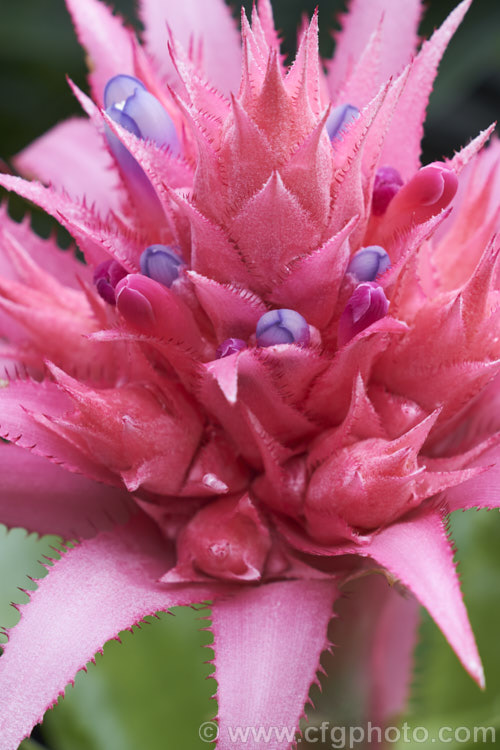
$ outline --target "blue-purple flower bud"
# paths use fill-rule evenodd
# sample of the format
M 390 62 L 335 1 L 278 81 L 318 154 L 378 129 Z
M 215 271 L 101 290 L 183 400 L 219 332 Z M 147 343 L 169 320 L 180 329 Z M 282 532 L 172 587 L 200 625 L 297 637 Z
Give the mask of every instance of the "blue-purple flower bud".
M 350 104 L 345 104 L 336 107 L 331 111 L 326 123 L 326 129 L 329 137 L 332 142 L 335 140 L 341 140 L 342 135 L 347 127 L 355 120 L 359 117 L 359 110 L 354 106 Z
M 118 75 L 111 79 L 106 86 L 104 94 L 104 102 L 107 114 L 116 122 L 135 135 L 141 138 L 154 141 L 158 146 L 168 146 L 174 154 L 178 154 L 180 149 L 179 142 L 174 124 L 170 116 L 160 102 L 148 91 L 142 82 L 132 76 L 124 75 Z
M 247 348 L 247 344 L 244 340 L 236 338 L 229 338 L 224 341 L 217 347 L 216 352 L 216 358 L 218 359 L 233 355 Z
M 116 261 L 110 259 L 99 264 L 95 269 L 93 279 L 97 292 L 108 304 L 112 305 L 116 304 L 115 288 L 119 281 L 126 276 L 128 272 Z
M 286 309 L 279 309 L 277 310 L 272 310 L 262 315 L 257 324 L 256 331 L 257 344 L 262 347 L 267 347 L 279 344 L 290 344 L 294 343 L 303 346 L 307 346 L 310 341 L 310 332 L 309 327 L 304 317 L 294 310 Z
M 145 249 L 140 258 L 140 266 L 142 274 L 149 277 L 167 287 L 171 287 L 173 283 L 178 277 L 181 269 L 185 264 L 181 257 L 172 247 L 160 244 L 154 244 Z
M 390 259 L 386 251 L 380 246 L 374 245 L 360 249 L 351 259 L 347 269 L 347 272 L 353 275 L 359 282 L 374 281 L 376 277 L 383 274 L 391 265 Z
M 389 303 L 381 286 L 371 282 L 366 282 L 359 285 L 350 297 L 340 318 L 338 330 L 338 346 L 342 347 L 362 331 L 386 315 L 388 310 Z
M 169 115 L 157 99 L 149 93 L 143 83 L 132 76 L 118 75 L 109 80 L 104 93 L 104 101 L 106 112 L 112 120 L 137 137 L 152 140 L 160 146 L 168 146 L 175 155 L 181 150 L 173 122 Z M 139 212 L 160 223 L 164 218 L 164 213 L 155 191 L 143 169 L 116 135 L 106 126 L 105 131 L 106 139 Z
M 378 169 L 375 177 L 372 201 L 372 213 L 376 216 L 380 216 L 385 213 L 390 203 L 403 184 L 403 180 L 400 174 L 395 168 L 389 166 L 385 166 Z

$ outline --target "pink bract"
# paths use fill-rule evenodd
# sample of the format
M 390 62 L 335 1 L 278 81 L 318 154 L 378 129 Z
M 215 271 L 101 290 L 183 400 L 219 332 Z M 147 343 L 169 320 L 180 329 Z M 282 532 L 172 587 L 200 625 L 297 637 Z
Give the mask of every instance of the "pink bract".
M 498 291 L 500 148 L 489 128 L 449 160 L 421 166 L 422 124 L 439 61 L 472 1 L 464 0 L 427 42 L 419 46 L 420 0 L 352 0 L 326 74 L 318 54 L 317 14 L 302 32 L 295 64 L 284 67 L 269 0 L 259 0 L 250 21 L 242 14 L 241 41 L 224 0 L 141 0 L 144 48 L 100 0 L 66 0 L 78 35 L 92 62 L 91 98 L 70 84 L 87 116 L 58 125 L 16 157 L 16 168 L 39 182 L 1 175 L 0 184 L 42 207 L 70 230 L 88 265 L 11 220 L 4 208 L 0 215 L 0 299 L 1 351 L 10 383 L 0 390 L 0 433 L 11 443 L 1 450 L 0 522 L 77 541 L 38 584 L 0 659 L 0 750 L 14 750 L 103 643 L 155 611 L 211 600 L 221 749 L 233 747 L 227 729 L 241 725 L 297 728 L 327 640 L 327 629 L 345 581 L 358 578 L 359 609 L 376 630 L 373 659 L 379 671 L 367 699 L 373 719 L 384 722 L 404 707 L 420 601 L 428 610 L 473 678 L 482 686 L 483 671 L 462 597 L 446 527 L 447 514 L 457 508 L 500 507 L 498 448 L 500 351 Z M 103 101 L 104 87 L 115 76 L 134 76 L 167 113 L 177 132 L 175 149 L 141 137 Z M 256 323 L 270 310 L 299 313 L 309 326 L 308 344 L 256 345 Z M 141 255 L 150 245 L 163 246 L 183 258 L 169 287 L 141 273 Z M 384 248 L 392 265 L 361 287 L 347 268 L 355 252 L 374 245 Z M 331 109 L 348 103 L 359 111 L 330 142 L 325 125 Z M 112 259 L 118 274 L 103 299 L 92 281 L 95 268 Z M 378 168 L 397 175 L 397 187 L 371 210 Z M 228 338 L 241 343 L 225 357 L 217 349 Z M 383 571 L 396 588 L 366 571 Z

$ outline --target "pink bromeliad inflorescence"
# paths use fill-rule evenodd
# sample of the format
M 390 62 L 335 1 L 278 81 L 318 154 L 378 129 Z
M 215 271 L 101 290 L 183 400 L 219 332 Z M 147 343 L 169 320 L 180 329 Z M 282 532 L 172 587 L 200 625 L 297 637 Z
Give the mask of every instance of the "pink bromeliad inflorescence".
M 426 607 L 473 678 L 482 686 L 483 672 L 462 597 L 447 531 L 447 515 L 455 509 L 500 507 L 498 238 L 500 177 L 498 141 L 484 149 L 492 127 L 446 161 L 420 165 L 422 124 L 439 61 L 471 2 L 463 0 L 433 36 L 419 47 L 420 0 L 352 0 L 326 73 L 318 55 L 317 16 L 301 32 L 296 61 L 285 68 L 269 0 L 259 0 L 250 21 L 242 14 L 240 37 L 224 0 L 140 0 L 145 46 L 99 0 L 66 0 L 79 37 L 92 62 L 91 98 L 70 84 L 87 115 L 58 125 L 16 157 L 16 168 L 35 182 L 2 174 L 0 184 L 42 207 L 71 232 L 87 264 L 0 213 L 0 293 L 1 355 L 10 379 L 0 392 L 1 462 L 0 522 L 77 541 L 40 581 L 0 657 L 0 749 L 14 750 L 102 645 L 146 616 L 176 606 L 211 601 L 221 750 L 233 747 L 227 728 L 238 726 L 298 727 L 346 580 L 356 580 L 361 607 L 374 632 L 365 680 L 369 718 L 383 722 L 404 706 L 420 603 Z

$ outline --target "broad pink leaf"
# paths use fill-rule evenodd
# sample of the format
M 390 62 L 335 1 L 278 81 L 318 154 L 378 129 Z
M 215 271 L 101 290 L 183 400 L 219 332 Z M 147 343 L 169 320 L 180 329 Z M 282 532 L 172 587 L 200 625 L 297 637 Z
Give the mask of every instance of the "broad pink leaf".
M 409 514 L 399 521 L 372 534 L 358 537 L 358 544 L 324 546 L 314 543 L 295 527 L 282 525 L 281 529 L 293 546 L 304 553 L 329 557 L 350 554 L 372 558 L 384 568 L 389 574 L 408 588 L 426 609 L 441 629 L 465 668 L 480 686 L 484 688 L 484 673 L 462 596 L 453 558 L 453 548 L 447 536 L 445 525 L 438 512 L 424 508 Z
M 82 474 L 94 480 L 115 484 L 117 479 L 107 468 L 99 465 L 79 449 L 61 437 L 50 419 L 60 417 L 73 408 L 71 400 L 52 382 L 47 380 L 40 383 L 28 379 L 15 381 L 0 390 L 0 436 L 30 451 L 34 454 L 50 460 L 77 474 Z
M 378 86 L 390 77 L 401 72 L 402 68 L 409 62 L 416 49 L 418 41 L 417 32 L 421 14 L 421 0 L 350 0 L 349 13 L 341 17 L 342 31 L 335 35 L 336 42 L 335 55 L 329 66 L 328 81 L 333 98 L 343 83 L 354 69 L 373 33 L 381 24 L 381 54 Z M 367 66 L 373 63 L 366 60 Z
M 187 274 L 193 284 L 198 300 L 209 317 L 214 329 L 217 340 L 222 341 L 228 338 L 241 338 L 246 339 L 255 332 L 256 325 L 259 319 L 268 309 L 258 296 L 246 289 L 233 284 L 221 284 L 211 279 L 191 271 Z
M 413 592 L 416 597 L 427 610 L 441 629 L 466 669 L 481 687 L 485 687 L 483 670 L 460 589 L 460 585 L 453 560 L 453 551 L 442 520 L 438 514 L 426 511 L 418 511 L 413 515 L 374 534 L 370 542 L 363 547 L 362 554 L 371 556 Z
M 73 20 L 79 41 L 86 50 L 90 60 L 90 79 L 93 95 L 97 102 L 102 103 L 105 86 L 110 78 L 119 74 L 134 74 L 134 68 L 132 46 L 132 34 L 124 27 L 120 18 L 113 15 L 110 9 L 105 3 L 98 0 L 65 0 Z
M 169 64 L 167 47 L 168 39 L 167 25 L 186 50 L 193 46 L 197 50 L 201 42 L 202 68 L 213 82 L 219 88 L 225 93 L 238 90 L 241 53 L 236 25 L 231 16 L 230 10 L 223 0 L 203 0 L 203 9 L 197 0 L 184 0 L 180 3 L 176 0 L 140 0 L 141 17 L 145 27 L 145 40 L 147 49 L 162 66 L 162 71 L 172 77 L 173 67 Z
M 87 119 L 79 118 L 72 118 L 57 125 L 32 143 L 14 158 L 14 163 L 20 172 L 30 178 L 36 178 L 58 190 L 64 190 L 73 198 L 85 201 L 88 206 L 94 205 L 103 218 L 110 210 L 119 211 L 123 197 L 119 188 L 119 179 L 118 172 L 104 144 L 101 136 Z
M 486 467 L 490 466 L 489 470 L 464 483 L 445 491 L 444 497 L 448 508 L 452 511 L 460 509 L 464 510 L 472 508 L 500 508 L 500 450 L 498 446 L 480 455 L 472 462 L 471 466 L 481 466 Z
M 442 25 L 433 35 L 430 40 L 424 42 L 418 55 L 412 63 L 407 85 L 398 103 L 384 148 L 381 164 L 389 164 L 397 168 L 405 180 L 410 178 L 420 166 L 421 141 L 423 136 L 423 124 L 429 99 L 440 62 L 448 44 L 461 22 L 473 0 L 463 0 L 448 17 Z M 399 32 L 395 31 L 394 38 L 399 39 Z M 403 3 L 397 3 L 398 7 L 403 7 Z
M 133 506 L 130 495 L 124 490 L 95 482 L 83 476 L 72 473 L 41 457 L 14 445 L 0 446 L 0 516 L 2 523 L 9 527 L 20 527 L 39 534 L 55 534 L 67 539 L 93 536 L 97 529 L 107 529 L 126 520 Z
M 21 741 L 42 718 L 46 710 L 54 705 L 68 683 L 72 682 L 77 671 L 83 669 L 108 640 L 117 637 L 119 632 L 139 623 L 145 616 L 177 606 L 203 601 L 212 597 L 214 592 L 207 587 L 178 587 L 159 584 L 157 580 L 171 565 L 171 549 L 152 522 L 142 514 L 133 517 L 126 526 L 104 533 L 71 549 L 51 568 L 48 576 L 40 581 L 28 604 L 23 607 L 21 621 L 9 634 L 9 639 L 0 662 L 0 747 L 4 750 L 16 750 Z
M 61 251 L 54 236 L 45 239 L 41 238 L 31 230 L 28 216 L 20 223 L 13 220 L 8 214 L 6 206 L 0 206 L 0 244 L 15 242 L 27 252 L 40 267 L 53 276 L 62 284 L 73 289 L 81 289 L 78 278 L 90 280 L 91 276 L 90 270 L 76 259 L 72 250 L 65 252 Z M 8 254 L 2 253 L 0 260 L 0 273 L 5 278 L 18 278 L 18 271 L 13 266 Z
M 219 750 L 232 750 L 235 746 L 232 733 L 238 727 L 286 728 L 292 734 L 287 738 L 272 737 L 272 747 L 276 750 L 289 748 L 302 714 L 311 683 L 315 681 L 321 653 L 327 646 L 327 628 L 332 615 L 332 606 L 339 594 L 333 582 L 315 581 L 290 581 L 249 588 L 231 600 L 218 602 L 214 607 L 212 616 L 219 711 Z M 250 736 L 244 746 L 255 750 L 261 745 Z

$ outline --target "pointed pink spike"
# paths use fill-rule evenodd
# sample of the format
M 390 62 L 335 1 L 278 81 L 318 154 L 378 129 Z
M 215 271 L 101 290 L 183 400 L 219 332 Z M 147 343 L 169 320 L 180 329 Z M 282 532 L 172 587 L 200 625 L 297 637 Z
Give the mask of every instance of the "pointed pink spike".
M 288 93 L 295 102 L 296 112 L 307 132 L 315 123 L 316 118 L 329 106 L 329 100 L 324 91 L 321 62 L 319 55 L 319 40 L 318 9 L 316 8 L 309 24 L 300 42 L 296 58 L 285 79 L 285 86 Z
M 327 646 L 326 636 L 328 624 L 332 616 L 332 606 L 339 594 L 333 582 L 305 581 L 291 581 L 270 584 L 242 591 L 237 597 L 216 604 L 213 609 L 212 622 L 215 655 L 219 727 L 218 750 L 233 750 L 235 746 L 234 732 L 239 727 L 274 727 L 287 729 L 287 736 L 273 737 L 271 745 L 274 750 L 286 750 L 292 742 L 301 717 L 311 683 L 315 679 L 321 653 Z M 258 750 L 262 745 L 250 735 L 245 745 L 250 750 Z
M 254 289 L 269 288 L 282 272 L 287 263 L 296 257 L 311 251 L 316 247 L 319 239 L 318 229 L 292 192 L 286 189 L 279 173 L 274 172 L 262 189 L 251 199 L 233 221 L 230 232 L 236 242 L 243 257 L 255 270 Z
M 268 44 L 271 47 L 279 47 L 279 37 L 275 27 L 272 6 L 270 0 L 257 0 L 257 9 L 260 22 L 263 31 Z
M 340 231 L 311 253 L 296 259 L 289 266 L 287 275 L 276 284 L 270 295 L 271 301 L 276 305 L 289 306 L 301 313 L 310 324 L 322 329 L 327 326 L 333 316 L 337 303 L 339 291 L 348 265 L 350 249 L 349 238 L 357 224 L 357 217 L 353 217 Z
M 238 389 L 238 354 L 232 356 L 220 358 L 206 364 L 205 367 L 207 371 L 216 381 L 221 391 L 229 403 L 233 405 L 237 403 Z
M 381 37 L 382 35 L 379 85 L 392 76 L 399 73 L 415 53 L 418 42 L 418 27 L 421 15 L 421 0 L 414 0 L 351 0 L 348 14 L 341 16 L 342 31 L 335 34 L 336 46 L 334 58 L 328 66 L 328 78 L 331 95 L 334 97 L 361 57 L 372 34 L 381 23 Z
M 464 17 L 473 0 L 463 0 L 452 12 L 441 26 L 433 35 L 430 40 L 424 42 L 418 55 L 412 63 L 407 85 L 398 103 L 383 150 L 380 163 L 389 164 L 398 169 L 405 181 L 412 176 L 420 165 L 421 142 L 423 135 L 423 124 L 429 99 L 440 62 L 448 44 Z M 399 32 L 395 31 L 395 38 L 400 39 Z M 398 8 L 403 7 L 403 3 L 397 3 Z
M 15 244 L 31 257 L 43 270 L 52 276 L 63 285 L 72 289 L 81 290 L 77 277 L 90 282 L 92 276 L 91 271 L 76 259 L 73 251 L 62 252 L 53 236 L 46 239 L 40 237 L 33 232 L 28 221 L 19 223 L 10 218 L 5 205 L 0 208 L 0 241 L 11 245 Z M 12 266 L 8 253 L 2 253 L 0 261 L 0 273 L 5 278 L 19 279 L 18 270 Z
M 55 417 L 60 417 L 73 409 L 71 401 L 53 382 L 47 380 L 39 383 L 30 380 L 10 382 L 9 388 L 0 388 L 0 436 L 13 442 L 37 455 L 64 466 L 68 470 L 86 476 L 94 480 L 112 484 L 116 484 L 116 478 L 108 469 L 94 461 L 60 436 L 50 420 L 41 416 L 40 412 Z
M 161 66 L 162 72 L 172 77 L 172 66 L 168 64 L 167 45 L 168 37 L 166 24 L 187 51 L 193 40 L 196 45 L 202 42 L 202 68 L 213 83 L 225 93 L 238 90 L 241 55 L 238 31 L 224 0 L 204 0 L 202 13 L 198 0 L 185 0 L 166 4 L 163 0 L 140 0 L 140 16 L 145 28 L 145 41 L 148 52 L 153 55 Z
M 171 548 L 151 521 L 144 514 L 137 515 L 125 526 L 82 543 L 64 554 L 31 596 L 29 603 L 22 607 L 22 619 L 10 633 L 0 665 L 0 743 L 2 750 L 16 750 L 22 739 L 28 736 L 35 724 L 41 721 L 46 710 L 54 704 L 78 671 L 100 651 L 105 642 L 117 636 L 120 631 L 130 628 L 145 617 L 174 606 L 190 604 L 214 598 L 217 594 L 217 586 L 171 587 L 157 583 L 158 578 L 172 565 Z
M 494 132 L 497 124 L 495 122 L 486 129 L 482 131 L 465 146 L 455 153 L 453 157 L 447 162 L 447 166 L 459 175 L 464 169 L 477 155 L 483 148 Z
M 420 608 L 414 597 L 390 585 L 381 575 L 370 575 L 348 583 L 343 590 L 344 595 L 336 608 L 338 616 L 333 622 L 329 635 L 336 647 L 332 658 L 327 659 L 326 668 L 330 667 L 326 697 L 331 705 L 337 696 L 347 703 L 351 703 L 356 713 L 355 720 L 363 724 L 367 721 L 382 726 L 405 710 L 413 674 L 413 652 L 417 641 L 420 616 Z M 332 684 L 333 694 L 328 693 Z
M 58 190 L 64 189 L 73 198 L 86 200 L 88 206 L 96 205 L 100 215 L 104 218 L 110 210 L 120 211 L 124 196 L 119 188 L 116 170 L 111 158 L 106 152 L 100 135 L 88 120 L 81 118 L 73 118 L 57 125 L 32 143 L 15 157 L 13 161 L 19 172 L 31 178 L 36 178 Z
M 245 340 L 254 333 L 259 318 L 267 311 L 267 307 L 261 299 L 247 289 L 231 284 L 219 284 L 214 280 L 193 272 L 186 273 L 193 284 L 197 298 L 211 321 L 218 341 L 221 342 L 228 338 L 240 338 Z
M 79 41 L 86 50 L 90 60 L 90 80 L 94 99 L 102 105 L 104 89 L 109 79 L 118 74 L 134 74 L 132 47 L 132 34 L 124 27 L 120 18 L 112 13 L 109 7 L 104 3 L 97 0 L 65 0 L 73 20 Z
M 465 668 L 480 686 L 484 687 L 484 673 L 460 589 L 459 581 L 453 560 L 453 548 L 447 536 L 443 521 L 437 513 L 421 510 L 411 516 L 382 530 L 373 536 L 368 544 L 362 548 L 362 554 L 372 557 L 410 590 L 427 610 L 443 632 Z
M 63 194 L 59 194 L 53 188 L 47 188 L 36 182 L 30 182 L 14 176 L 6 175 L 0 175 L 0 184 L 7 190 L 15 192 L 19 195 L 33 202 L 64 225 L 77 241 L 88 262 L 95 266 L 110 257 L 97 240 L 90 236 L 96 227 L 97 218 L 93 212 L 81 204 L 73 201 Z
M 444 496 L 447 506 L 450 511 L 473 508 L 500 508 L 500 450 L 498 446 L 482 454 L 472 462 L 471 466 L 484 467 L 492 467 L 464 483 L 445 491 Z
M 375 91 L 379 88 L 381 76 L 380 71 L 381 57 L 382 25 L 382 18 L 380 23 L 373 31 L 360 57 L 355 63 L 347 79 L 343 82 L 337 96 L 339 104 L 343 102 L 353 102 L 360 111 L 371 99 Z
M 41 457 L 14 445 L 7 445 L 0 448 L 0 515 L 2 523 L 10 527 L 20 527 L 39 534 L 57 534 L 66 539 L 94 536 L 96 529 L 109 529 L 113 523 L 124 522 L 130 513 L 133 505 L 130 495 L 126 491 L 107 485 L 97 483 L 80 475 L 71 473 Z

